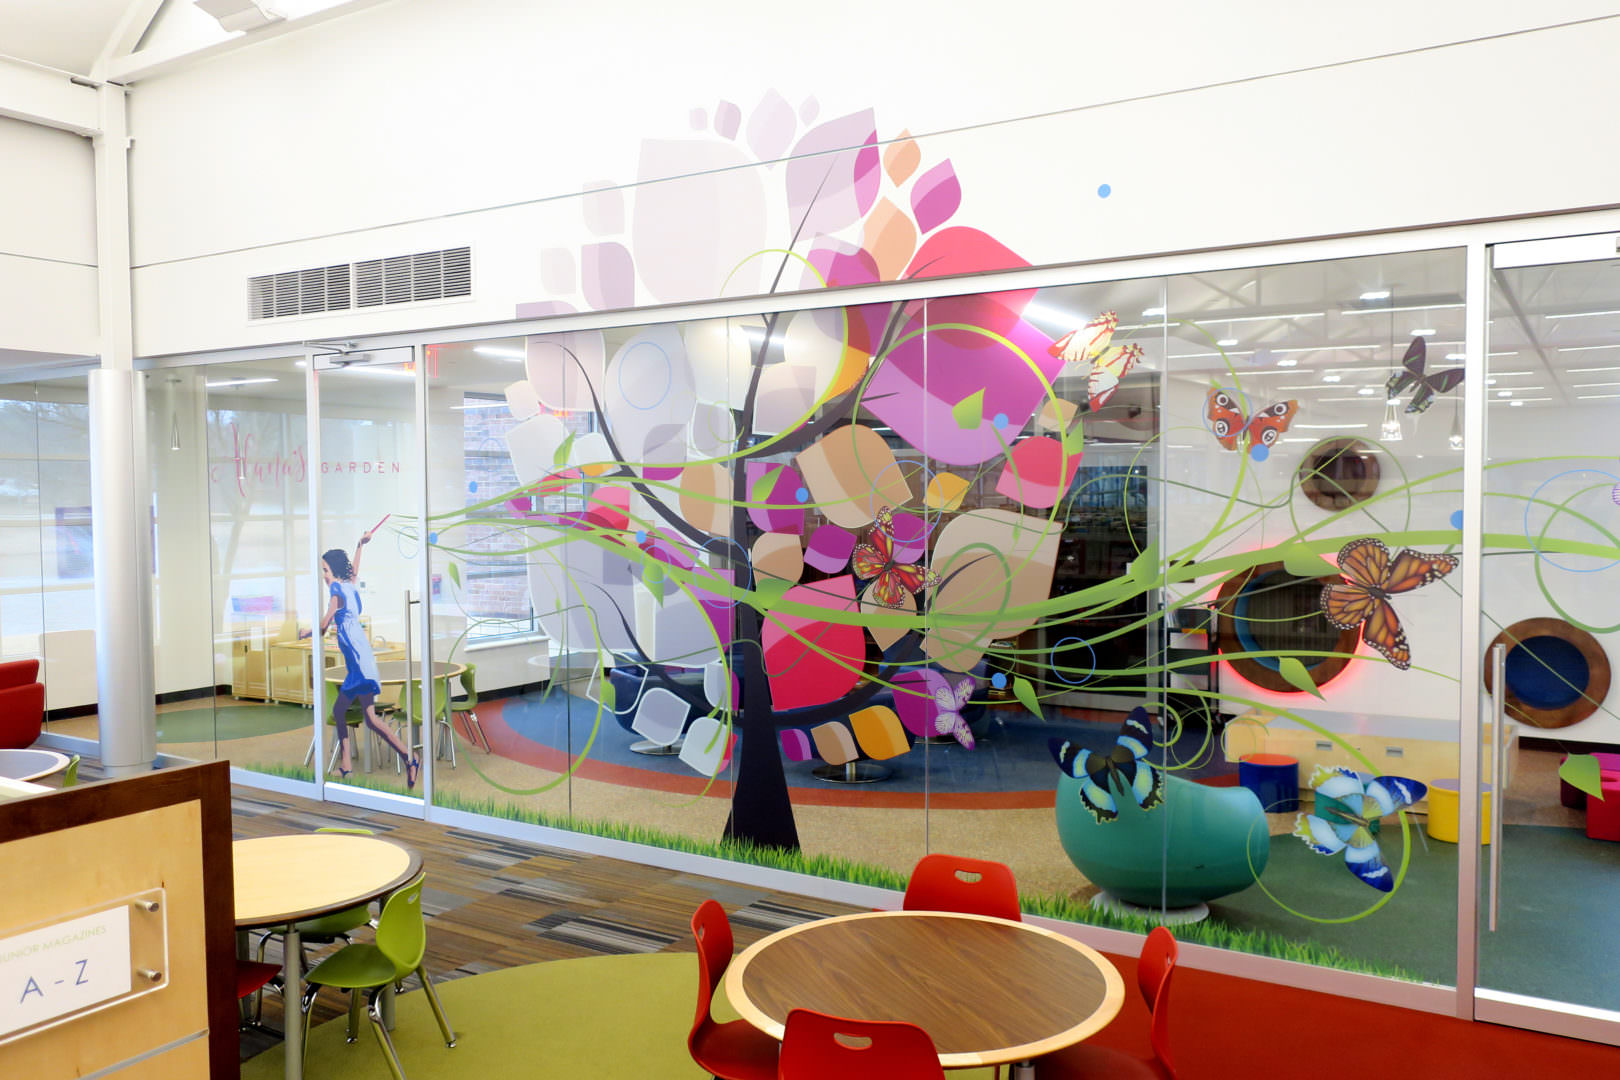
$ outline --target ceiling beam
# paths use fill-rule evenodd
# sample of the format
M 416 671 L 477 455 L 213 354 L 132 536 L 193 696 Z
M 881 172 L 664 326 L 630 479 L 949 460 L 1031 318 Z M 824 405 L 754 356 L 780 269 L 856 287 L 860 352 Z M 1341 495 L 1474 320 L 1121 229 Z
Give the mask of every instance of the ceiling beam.
M 107 70 L 114 61 L 123 59 L 134 51 L 166 0 L 130 0 L 91 68 L 92 79 L 105 82 Z
M 68 74 L 0 56 L 0 115 L 27 122 L 69 131 L 79 135 L 92 136 L 99 133 L 96 90 L 75 80 Z
M 233 34 L 225 39 L 201 47 L 151 48 L 109 60 L 104 76 L 107 81 L 128 84 L 155 77 L 240 48 L 325 22 L 388 2 L 388 0 L 340 0 L 330 7 L 301 16 L 291 17 L 251 31 Z

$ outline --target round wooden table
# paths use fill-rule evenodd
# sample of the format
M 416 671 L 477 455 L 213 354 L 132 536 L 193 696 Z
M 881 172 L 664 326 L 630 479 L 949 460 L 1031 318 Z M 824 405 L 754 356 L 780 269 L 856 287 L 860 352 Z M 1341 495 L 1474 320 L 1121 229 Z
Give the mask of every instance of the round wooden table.
M 22 781 L 34 781 L 66 769 L 70 760 L 67 756 L 54 751 L 35 748 L 19 749 L 0 749 L 0 777 Z
M 727 995 L 744 1020 L 775 1038 L 782 1039 L 787 1012 L 800 1007 L 854 1019 L 904 1021 L 921 1027 L 934 1039 L 942 1068 L 966 1068 L 1031 1060 L 1085 1039 L 1109 1023 L 1124 1003 L 1124 986 L 1118 971 L 1099 953 L 1078 941 L 1034 925 L 977 915 L 918 911 L 886 911 L 848 915 L 803 924 L 774 933 L 744 950 L 728 968 L 724 983 Z
M 254 928 L 284 928 L 283 1002 L 301 1002 L 304 987 L 299 935 L 295 925 L 298 921 L 343 911 L 382 898 L 413 879 L 422 870 L 421 854 L 397 842 L 377 837 L 335 833 L 307 833 L 246 839 L 233 842 L 236 926 L 239 933 Z M 285 1027 L 286 1080 L 302 1080 L 302 1028 L 295 1004 L 288 1008 Z

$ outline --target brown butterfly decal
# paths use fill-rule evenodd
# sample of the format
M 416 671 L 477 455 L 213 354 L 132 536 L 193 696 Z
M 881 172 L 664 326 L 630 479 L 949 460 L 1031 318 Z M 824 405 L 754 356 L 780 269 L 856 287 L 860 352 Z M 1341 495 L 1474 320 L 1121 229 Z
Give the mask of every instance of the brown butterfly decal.
M 1457 557 L 1440 554 L 1425 554 L 1405 548 L 1392 558 L 1388 548 L 1376 538 L 1361 538 L 1348 543 L 1339 552 L 1338 569 L 1345 582 L 1323 587 L 1320 604 L 1329 623 L 1342 631 L 1361 627 L 1362 639 L 1401 670 L 1410 668 L 1411 648 L 1389 599 L 1391 595 L 1408 592 L 1445 576 L 1459 565 Z

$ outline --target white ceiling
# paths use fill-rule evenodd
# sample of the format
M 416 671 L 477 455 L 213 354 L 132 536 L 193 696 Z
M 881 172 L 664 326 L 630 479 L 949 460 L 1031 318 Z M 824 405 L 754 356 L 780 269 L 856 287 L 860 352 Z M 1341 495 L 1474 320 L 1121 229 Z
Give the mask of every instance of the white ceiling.
M 131 0 L 0 0 L 0 54 L 82 75 L 87 74 L 113 33 Z

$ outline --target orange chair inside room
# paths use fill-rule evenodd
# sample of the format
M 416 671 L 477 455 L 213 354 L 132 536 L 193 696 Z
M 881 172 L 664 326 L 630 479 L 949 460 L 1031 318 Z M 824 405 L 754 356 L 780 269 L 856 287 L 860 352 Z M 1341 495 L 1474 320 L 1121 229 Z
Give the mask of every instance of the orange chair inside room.
M 922 1028 L 904 1022 L 851 1020 L 806 1009 L 793 1009 L 787 1017 L 781 1051 L 779 1080 L 943 1080 L 944 1076 L 933 1041 Z
M 939 853 L 925 855 L 917 864 L 910 877 L 902 905 L 904 910 L 928 910 L 987 915 L 1021 922 L 1021 910 L 1016 882 L 1010 869 L 1002 863 Z
M 1082 1042 L 1042 1058 L 1035 1063 L 1037 1080 L 1091 1080 L 1096 1077 L 1111 1080 L 1176 1080 L 1177 1075 L 1170 1052 L 1168 994 L 1177 959 L 1177 943 L 1169 930 L 1161 926 L 1150 932 L 1141 951 L 1137 966 L 1138 987 L 1150 1013 L 1149 1039 L 1154 1057 L 1145 1059 L 1108 1047 Z
M 741 1019 L 719 1024 L 711 1016 L 712 997 L 732 959 L 734 939 L 728 919 L 721 905 L 711 899 L 699 906 L 691 922 L 698 960 L 698 990 L 694 1023 L 688 1038 L 689 1053 L 695 1063 L 720 1080 L 777 1080 L 779 1046 L 775 1040 Z

